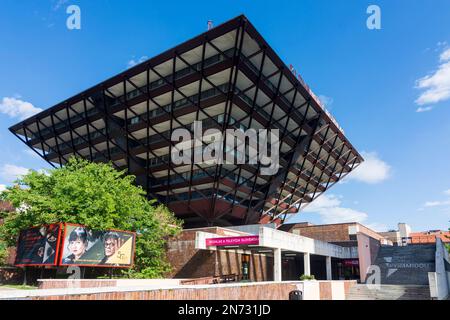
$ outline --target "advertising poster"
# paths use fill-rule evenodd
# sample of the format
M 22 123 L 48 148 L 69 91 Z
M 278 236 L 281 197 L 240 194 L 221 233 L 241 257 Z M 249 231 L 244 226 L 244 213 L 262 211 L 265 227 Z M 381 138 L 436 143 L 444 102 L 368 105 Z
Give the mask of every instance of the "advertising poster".
M 115 230 L 99 231 L 90 229 L 82 225 L 66 224 L 65 227 L 63 243 L 62 242 L 60 265 L 65 266 L 69 265 L 99 267 L 118 267 L 127 268 L 132 266 L 134 257 L 135 245 L 135 233 L 131 232 Z
M 21 231 L 19 237 L 17 247 L 15 263 L 16 266 L 52 266 L 56 265 L 61 233 L 61 224 L 52 224 L 45 226 L 40 226 L 27 229 Z

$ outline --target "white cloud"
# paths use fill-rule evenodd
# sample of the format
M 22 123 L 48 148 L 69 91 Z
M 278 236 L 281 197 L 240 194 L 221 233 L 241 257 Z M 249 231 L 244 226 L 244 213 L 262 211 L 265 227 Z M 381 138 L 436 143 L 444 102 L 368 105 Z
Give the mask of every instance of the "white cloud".
M 29 171 L 29 169 L 22 167 L 10 164 L 6 164 L 0 167 L 0 177 L 2 181 L 9 182 L 9 183 L 14 181 L 21 176 L 26 175 Z
M 348 178 L 362 182 L 373 184 L 379 183 L 389 178 L 391 171 L 391 167 L 385 162 L 379 158 L 375 152 L 362 152 L 362 155 L 365 160 L 361 165 L 348 175 Z
M 0 193 L 6 190 L 6 185 L 2 184 L 0 184 Z
M 347 222 L 361 222 L 365 221 L 368 217 L 367 213 L 359 211 L 349 208 L 341 207 L 341 199 L 334 195 L 328 195 L 330 196 L 324 194 L 316 199 L 308 206 L 306 206 L 302 212 L 317 213 L 321 216 L 322 222 L 327 224 Z
M 362 222 L 368 218 L 367 214 L 350 208 L 334 207 L 325 211 L 319 212 L 322 217 L 322 220 L 327 224 L 347 222 Z
M 431 111 L 434 108 L 430 106 L 427 107 L 421 107 L 417 108 L 416 112 L 419 113 Z
M 446 50 L 440 55 L 440 60 L 441 62 L 445 62 L 450 60 L 450 48 Z
M 146 56 L 142 56 L 138 59 L 135 59 L 134 57 L 130 60 L 129 60 L 127 64 L 127 68 L 130 68 L 135 66 L 147 60 L 149 58 Z
M 443 208 L 449 207 L 450 209 L 450 199 L 446 199 L 448 200 L 436 201 L 428 201 L 423 204 L 424 205 L 417 210 L 422 211 L 426 208 L 432 208 L 445 207 Z M 445 195 L 450 196 L 450 188 L 449 190 L 442 191 Z
M 450 201 L 429 201 L 424 204 L 424 207 L 438 207 L 450 205 Z
M 43 109 L 37 108 L 30 103 L 22 100 L 15 97 L 3 97 L 0 103 L 0 113 L 6 114 L 10 117 L 15 118 L 20 118 L 21 121 L 32 116 L 33 115 L 39 113 Z
M 440 56 L 440 64 L 437 69 L 432 73 L 416 81 L 416 88 L 424 90 L 415 103 L 420 106 L 437 103 L 443 101 L 450 99 L 450 48 L 448 48 L 442 52 Z
M 305 212 L 316 212 L 325 209 L 338 206 L 341 204 L 341 200 L 337 196 L 333 195 L 329 195 L 323 194 L 312 202 L 312 203 L 305 208 Z

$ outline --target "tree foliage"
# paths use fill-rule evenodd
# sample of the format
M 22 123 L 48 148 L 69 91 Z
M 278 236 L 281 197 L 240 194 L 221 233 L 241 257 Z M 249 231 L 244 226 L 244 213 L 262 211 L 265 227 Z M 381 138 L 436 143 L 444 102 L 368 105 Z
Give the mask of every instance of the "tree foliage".
M 41 172 L 31 171 L 17 181 L 15 186 L 10 188 L 1 195 L 3 199 L 12 203 L 18 210 L 5 216 L 4 224 L 0 228 L 0 237 L 9 245 L 14 245 L 20 230 L 38 225 L 60 222 L 77 223 L 99 230 L 116 229 L 137 231 L 135 264 L 134 268 L 123 272 L 129 277 L 144 278 L 152 278 L 161 276 L 171 269 L 165 258 L 165 246 L 167 238 L 175 235 L 179 232 L 181 224 L 165 206 L 156 204 L 154 200 L 146 200 L 144 189 L 133 184 L 135 177 L 115 170 L 110 164 L 91 163 L 85 160 L 75 158 L 71 158 L 69 162 L 61 168 Z
M 8 250 L 6 244 L 6 242 L 0 239 L 0 266 L 6 264 L 6 261 L 8 257 Z

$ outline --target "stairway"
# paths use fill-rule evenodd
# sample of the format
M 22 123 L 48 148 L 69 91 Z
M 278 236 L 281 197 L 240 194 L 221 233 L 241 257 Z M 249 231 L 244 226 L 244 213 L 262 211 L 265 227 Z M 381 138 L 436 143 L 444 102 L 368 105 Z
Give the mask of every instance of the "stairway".
M 357 284 L 350 288 L 349 292 L 346 297 L 346 300 L 430 300 L 430 291 L 428 286 L 414 285 L 381 285 L 379 290 L 371 289 L 365 284 Z
M 384 246 L 380 247 L 378 254 L 373 265 L 379 266 L 381 273 L 381 285 L 416 285 L 429 286 L 428 276 L 428 272 L 435 272 L 435 251 L 436 249 L 434 244 L 430 244 L 428 245 L 389 246 Z

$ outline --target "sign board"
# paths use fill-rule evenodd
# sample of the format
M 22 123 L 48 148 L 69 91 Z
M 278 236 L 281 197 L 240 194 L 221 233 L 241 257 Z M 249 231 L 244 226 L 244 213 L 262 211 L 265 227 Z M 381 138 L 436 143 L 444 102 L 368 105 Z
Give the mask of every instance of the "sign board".
M 70 265 L 96 267 L 107 267 L 128 268 L 132 266 L 134 257 L 135 247 L 135 240 L 136 234 L 133 232 L 114 230 L 100 231 L 91 229 L 81 225 L 70 224 L 66 224 L 64 234 L 60 260 L 60 266 L 66 266 Z
M 246 236 L 230 237 L 214 238 L 210 238 L 206 239 L 206 246 L 227 246 L 248 245 L 259 245 L 259 236 L 255 235 L 251 235 L 253 236 Z
M 359 266 L 359 260 L 357 259 L 346 259 L 348 260 L 343 260 L 344 267 L 345 266 L 350 266 L 348 267 L 355 266 Z
M 57 259 L 61 234 L 61 224 L 50 224 L 52 225 L 39 226 L 26 229 L 21 231 L 19 237 L 17 244 L 16 257 L 14 265 L 19 266 L 55 266 L 57 263 Z

